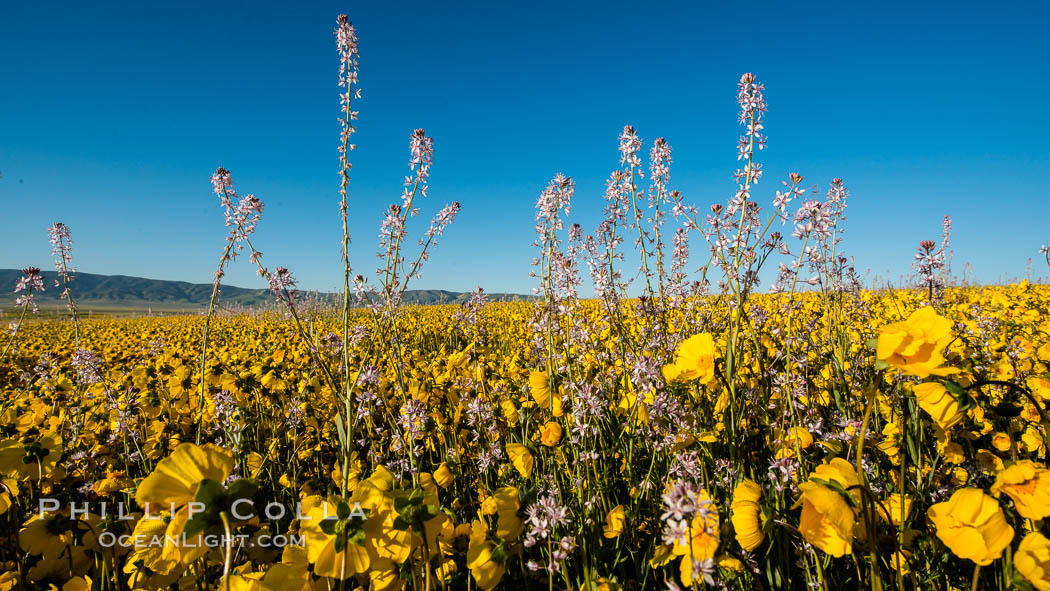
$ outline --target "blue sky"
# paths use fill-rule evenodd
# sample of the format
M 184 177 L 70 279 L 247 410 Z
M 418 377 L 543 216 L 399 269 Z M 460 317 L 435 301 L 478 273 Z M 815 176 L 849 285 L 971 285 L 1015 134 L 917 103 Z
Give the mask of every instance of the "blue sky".
M 789 172 L 797 171 L 825 191 L 831 178 L 842 177 L 851 191 L 845 248 L 862 271 L 899 281 L 921 239 L 939 240 L 942 215 L 953 216 L 954 271 L 969 261 L 978 280 L 990 282 L 1023 275 L 1030 256 L 1036 277 L 1047 277 L 1037 249 L 1050 238 L 1050 129 L 1046 113 L 1049 10 L 1044 3 L 660 3 L 438 3 L 334 2 L 172 3 L 7 3 L 0 27 L 0 208 L 6 221 L 0 243 L 0 267 L 50 266 L 46 226 L 60 220 L 73 230 L 75 262 L 81 271 L 210 282 L 226 230 L 208 178 L 218 164 L 230 169 L 241 193 L 254 192 L 267 206 L 256 239 L 268 266 L 289 266 L 306 289 L 332 289 L 341 282 L 338 200 L 338 63 L 333 34 L 336 15 L 344 11 L 356 23 L 361 48 L 361 113 L 351 191 L 352 262 L 357 272 L 374 270 L 377 231 L 385 205 L 397 201 L 407 169 L 409 133 L 420 126 L 436 140 L 430 194 L 415 228 L 420 233 L 442 204 L 458 199 L 463 212 L 438 245 L 418 288 L 526 292 L 535 285 L 529 277 L 535 199 L 555 172 L 564 172 L 578 181 L 572 220 L 591 232 L 601 217 L 603 182 L 618 164 L 617 137 L 624 124 L 634 124 L 647 148 L 661 135 L 673 146 L 672 186 L 702 208 L 732 196 L 737 136 L 735 84 L 742 72 L 755 72 L 766 87 L 768 149 L 760 153 L 766 176 L 753 195 L 766 205 Z M 243 286 L 263 285 L 244 258 L 229 271 L 226 282 Z

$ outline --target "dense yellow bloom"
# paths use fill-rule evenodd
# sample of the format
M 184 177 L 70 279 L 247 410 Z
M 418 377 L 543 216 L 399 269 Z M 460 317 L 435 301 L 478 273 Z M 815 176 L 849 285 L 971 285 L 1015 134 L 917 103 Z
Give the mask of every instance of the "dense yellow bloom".
M 1005 361 L 997 364 L 993 367 L 993 377 L 998 380 L 1005 381 L 1011 381 L 1016 376 L 1014 369 L 1010 363 Z
M 900 526 L 909 516 L 913 502 L 912 498 L 906 495 L 899 493 L 895 493 L 890 495 L 883 501 L 877 505 L 878 513 L 881 519 L 894 526 Z
M 436 470 L 433 475 L 435 481 L 441 488 L 447 488 L 454 482 L 454 477 L 447 463 L 442 462 Z
M 775 455 L 777 459 L 794 456 L 798 450 L 803 451 L 811 447 L 814 443 L 814 438 L 806 429 L 796 426 L 788 429 L 778 436 L 779 446 Z
M 156 573 L 165 574 L 171 573 L 181 566 L 187 565 L 204 554 L 207 550 L 202 542 L 202 537 L 199 533 L 196 538 L 189 538 L 188 544 L 164 543 L 159 546 L 152 543 L 136 545 L 123 571 L 135 577 L 138 564 Z M 188 513 L 184 508 L 177 511 L 168 522 L 155 516 L 149 519 L 141 517 L 135 525 L 133 535 L 145 540 L 161 540 L 178 539 L 188 520 Z
M 688 525 L 688 536 L 686 540 L 679 540 L 672 547 L 672 554 L 676 556 L 692 557 L 700 561 L 714 557 L 718 547 L 720 527 L 719 513 L 712 503 L 705 514 L 698 514 L 694 516 Z M 700 502 L 710 501 L 709 496 L 702 490 L 698 498 Z
M 554 421 L 550 421 L 544 425 L 540 433 L 541 439 L 541 443 L 546 446 L 551 447 L 555 446 L 560 442 L 562 434 L 562 428 L 560 424 Z
M 852 552 L 853 531 L 856 521 L 855 511 L 847 497 L 847 489 L 860 483 L 853 466 L 848 462 L 840 458 L 834 458 L 830 462 L 822 464 L 811 474 L 808 481 L 800 484 L 802 511 L 800 520 L 799 531 L 808 542 L 832 556 L 839 557 Z M 842 490 L 829 485 L 836 482 Z
M 521 507 L 520 492 L 516 487 L 507 486 L 499 489 L 491 497 L 495 504 L 495 514 L 498 516 L 496 534 L 500 539 L 510 542 L 516 541 L 524 529 L 524 525 L 517 513 Z
M 58 514 L 42 516 L 38 513 L 34 513 L 19 532 L 19 541 L 21 549 L 28 555 L 39 555 L 45 558 L 58 558 L 67 547 L 72 545 L 73 539 L 73 533 L 70 528 L 64 526 L 63 522 L 68 520 L 68 516 Z
M 966 463 L 967 457 L 961 445 L 955 442 L 948 442 L 941 451 L 941 455 L 945 462 L 955 465 Z
M 625 509 L 623 505 L 617 505 L 606 514 L 605 523 L 603 531 L 604 538 L 615 538 L 622 534 L 626 520 Z
M 1037 424 L 1029 424 L 1021 436 L 1021 442 L 1027 451 L 1038 456 L 1045 456 L 1045 445 L 1043 428 Z
M 474 580 L 482 590 L 487 591 L 495 587 L 506 572 L 505 558 L 487 538 L 484 525 L 480 521 L 475 521 L 470 534 L 467 556 L 467 566 Z
M 268 591 L 313 591 L 317 587 L 312 585 L 306 549 L 297 545 L 291 545 L 285 547 L 282 553 L 281 562 L 270 567 L 264 575 L 261 581 L 262 587 Z M 324 583 L 322 579 L 319 583 Z M 326 587 L 323 591 L 327 591 Z
M 956 556 L 971 560 L 980 565 L 986 565 L 999 558 L 1013 538 L 1014 530 L 1007 522 L 996 500 L 978 488 L 963 488 L 956 491 L 948 501 L 935 504 L 927 512 L 928 519 L 936 526 L 936 535 Z
M 498 510 L 497 500 L 492 496 L 486 496 L 482 501 L 480 510 L 482 515 L 489 516 L 496 515 Z
M 507 443 L 506 450 L 512 464 L 519 473 L 525 478 L 529 478 L 533 472 L 534 460 L 532 454 L 525 445 L 514 443 Z
M 692 565 L 693 561 L 703 562 L 714 558 L 720 542 L 720 520 L 718 511 L 705 490 L 700 492 L 697 497 L 697 502 L 706 508 L 706 512 L 697 512 L 688 525 L 688 533 L 686 539 L 676 541 L 671 550 L 672 555 L 681 557 L 679 564 L 681 581 L 684 585 L 692 585 L 694 581 L 699 579 L 698 574 L 693 572 Z
M 689 338 L 680 344 L 676 352 L 673 364 L 665 365 L 663 369 L 663 375 L 668 382 L 677 381 L 688 381 L 699 380 L 701 384 L 708 384 L 715 379 L 715 364 L 716 348 L 712 336 L 708 333 L 702 333 Z
M 694 572 L 693 565 L 693 559 L 687 555 L 680 558 L 679 566 L 680 579 L 683 585 L 690 587 L 702 585 L 704 581 L 702 572 Z M 698 561 L 703 563 L 703 560 Z
M 1033 393 L 1041 399 L 1044 400 L 1050 400 L 1050 379 L 1040 376 L 1033 376 L 1028 379 L 1026 383 Z M 1050 343 L 1046 346 L 1050 347 Z
M 1032 585 L 1037 589 L 1050 589 L 1050 540 L 1038 532 L 1031 532 L 1023 538 L 1014 556 L 1013 563 L 1014 568 Z
M 28 438 L 24 441 L 19 439 L 0 440 L 0 473 L 15 478 L 31 479 L 35 480 L 46 478 L 55 468 L 61 455 L 62 445 L 60 436 L 56 433 L 44 433 L 38 437 Z
M 92 577 L 87 577 L 75 576 L 62 586 L 62 591 L 90 591 L 92 583 Z
M 39 583 L 39 585 L 32 585 L 28 588 L 43 588 L 44 580 L 65 580 L 72 575 L 85 572 L 93 560 L 84 549 L 79 547 L 71 547 L 68 555 L 57 558 L 43 559 L 30 568 L 26 576 L 26 580 Z
M 537 404 L 542 408 L 550 408 L 551 390 L 549 384 L 549 379 L 546 373 L 534 370 L 530 373 L 529 380 L 530 391 Z
M 1006 493 L 1013 501 L 1016 509 L 1022 517 L 1039 520 L 1050 516 L 1050 471 L 1046 467 L 1031 460 L 1022 460 L 1004 469 L 997 474 L 995 482 L 989 490 L 997 499 L 1001 493 Z
M 0 482 L 0 506 L 0 515 L 2 515 L 8 511 L 12 505 L 14 499 L 18 496 L 19 490 L 17 482 L 13 479 L 2 479 Z
M 93 489 L 95 493 L 101 496 L 110 496 L 121 491 L 132 487 L 133 483 L 131 479 L 126 478 L 124 471 L 118 471 L 108 470 L 106 476 L 106 478 L 95 483 Z
M 908 564 L 908 559 L 911 554 L 899 551 L 894 551 L 889 557 L 888 562 L 891 568 L 898 571 L 903 575 L 909 574 L 911 569 Z
M 965 415 L 960 411 L 958 401 L 947 390 L 943 385 L 937 382 L 926 382 L 914 386 L 913 391 L 919 405 L 937 424 L 941 429 L 946 431 L 963 420 Z
M 942 366 L 944 362 L 943 349 L 952 340 L 951 321 L 939 316 L 932 307 L 927 306 L 916 310 L 904 321 L 894 323 L 884 326 L 880 332 L 877 348 L 877 358 L 907 374 L 925 378 L 931 375 L 946 375 L 958 370 Z
M 744 572 L 745 567 L 742 561 L 734 557 L 727 555 L 722 555 L 717 560 L 717 564 L 719 568 L 725 569 L 736 573 L 740 573 Z
M 173 505 L 177 507 L 193 501 L 199 485 L 206 479 L 220 484 L 230 476 L 234 463 L 233 456 L 228 451 L 210 444 L 202 447 L 189 443 L 181 444 L 170 456 L 159 462 L 153 472 L 139 486 L 136 493 L 136 499 L 140 505 L 152 504 L 164 509 Z
M 513 401 L 505 399 L 499 404 L 504 417 L 508 425 L 514 426 L 518 423 L 520 416 L 519 412 Z
M 1038 359 L 1045 362 L 1050 361 L 1050 342 L 1047 342 L 1037 348 L 1036 355 Z
M 688 525 L 688 537 L 684 544 L 681 540 L 673 546 L 672 551 L 674 555 L 683 556 L 687 558 L 691 557 L 701 561 L 714 557 L 719 544 L 720 521 L 717 509 L 712 503 L 705 514 L 697 513 Z M 698 497 L 698 502 L 710 501 L 709 495 L 702 490 Z
M 745 551 L 751 551 L 758 547 L 764 539 L 765 535 L 762 527 L 760 502 L 761 494 L 761 487 L 751 479 L 744 479 L 735 488 L 731 506 L 732 516 L 731 520 L 734 528 L 736 540 Z
M 457 566 L 455 560 L 450 558 L 443 561 L 435 570 L 435 574 L 440 580 L 446 581 L 457 572 Z
M 997 432 L 992 437 L 992 446 L 1000 452 L 1005 452 L 1009 451 L 1012 445 L 1012 439 L 1006 432 Z
M 260 579 L 263 577 L 264 573 L 245 573 L 247 574 L 233 575 L 229 576 L 230 591 L 263 591 Z
M 981 449 L 974 454 L 976 458 L 986 473 L 990 475 L 997 475 L 1005 466 L 1001 458 L 987 450 Z
M 366 329 L 351 353 L 348 374 L 342 374 L 341 317 L 322 311 L 301 317 L 313 342 L 299 342 L 298 326 L 276 314 L 215 316 L 206 368 L 199 367 L 203 318 L 82 319 L 84 342 L 104 359 L 105 382 L 85 385 L 68 359 L 76 350 L 71 323 L 42 320 L 19 330 L 11 355 L 0 361 L 0 426 L 0 512 L 12 525 L 9 562 L 0 566 L 0 587 L 74 589 L 119 575 L 128 589 L 221 588 L 223 549 L 175 545 L 99 548 L 98 534 L 75 527 L 68 515 L 42 521 L 21 519 L 44 497 L 75 504 L 109 502 L 107 533 L 163 539 L 189 530 L 188 501 L 206 497 L 227 510 L 245 489 L 262 486 L 249 509 L 259 517 L 230 524 L 249 544 L 235 549 L 230 571 L 231 589 L 399 591 L 415 587 L 492 589 L 546 587 L 548 557 L 563 550 L 572 588 L 625 589 L 663 580 L 700 588 L 707 572 L 740 589 L 754 580 L 733 551 L 794 555 L 816 546 L 829 587 L 843 586 L 875 559 L 892 576 L 959 559 L 990 561 L 1014 548 L 1011 571 L 1041 587 L 1050 584 L 1050 547 L 1038 526 L 1050 510 L 1041 402 L 1050 398 L 1050 286 L 944 290 L 941 319 L 965 326 L 958 341 L 940 347 L 935 329 L 906 328 L 919 314 L 904 316 L 897 371 L 872 372 L 871 340 L 903 310 L 925 304 L 923 293 L 861 291 L 832 317 L 820 292 L 752 296 L 729 382 L 712 373 L 728 344 L 725 299 L 697 297 L 657 318 L 632 301 L 612 311 L 604 302 L 580 300 L 560 310 L 552 350 L 535 351 L 533 301 L 479 307 L 477 325 L 449 326 L 454 307 L 402 309 L 397 314 L 401 351 L 390 350 L 367 308 L 353 313 L 352 324 Z M 745 472 L 763 476 L 713 493 L 702 513 L 673 521 L 656 517 L 679 510 L 652 485 L 682 477 L 685 470 L 707 483 Z M 525 536 L 543 490 L 550 490 L 569 513 L 548 544 Z M 963 389 L 995 375 L 1029 387 L 1037 401 L 996 386 L 971 388 L 981 405 L 967 410 L 938 373 L 954 371 Z M 872 406 L 864 436 L 871 491 L 895 491 L 861 499 L 852 462 L 868 403 Z M 780 480 L 800 487 L 790 524 L 769 517 L 775 503 L 765 489 Z M 931 491 L 983 482 L 973 510 L 956 498 L 927 512 Z M 426 427 L 399 441 L 397 420 L 406 401 L 425 409 Z M 155 519 L 143 519 L 141 505 L 128 503 L 129 521 L 114 519 L 114 501 L 135 488 Z M 618 568 L 588 562 L 651 547 L 645 561 Z M 700 330 L 710 330 L 710 355 L 686 364 Z M 359 414 L 346 424 L 343 375 L 350 375 Z M 820 432 L 782 424 L 777 413 L 792 407 Z M 281 549 L 258 542 L 273 535 L 302 536 L 306 543 Z M 808 570 L 785 570 L 784 588 L 818 576 L 812 562 Z M 361 503 L 368 517 L 338 519 L 339 505 Z M 288 511 L 276 521 L 261 514 L 271 499 Z M 223 534 L 222 521 L 207 511 L 207 534 Z M 203 441 L 223 440 L 231 450 L 191 443 L 200 431 Z M 701 388 L 701 361 L 714 378 Z M 925 366 L 927 378 L 900 379 Z M 1041 533 L 1026 538 L 1027 516 Z M 913 437 L 915 428 L 932 428 L 932 437 Z M 901 398 L 921 415 L 915 425 Z M 334 385 L 320 366 L 330 361 Z M 731 532 L 714 517 L 731 517 Z
M 341 529 L 336 535 L 325 531 L 325 520 L 336 520 L 338 513 L 338 506 L 341 501 L 337 496 L 326 499 L 319 496 L 305 498 L 302 504 L 303 514 L 309 519 L 304 519 L 302 525 L 302 533 L 304 537 L 308 561 L 314 565 L 314 572 L 322 576 L 327 576 L 339 579 L 346 579 L 356 574 L 366 572 L 373 558 L 365 546 L 345 538 L 337 545 L 337 535 L 345 535 L 344 530 L 348 527 L 344 522 L 340 523 Z

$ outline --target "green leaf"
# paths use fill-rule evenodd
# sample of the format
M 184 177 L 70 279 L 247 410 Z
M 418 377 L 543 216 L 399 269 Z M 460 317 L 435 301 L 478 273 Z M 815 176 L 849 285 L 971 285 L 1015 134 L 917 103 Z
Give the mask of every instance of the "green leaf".
M 406 560 L 405 562 L 399 565 L 399 578 L 406 581 L 412 579 L 414 575 L 413 570 L 414 565 L 412 560 Z
M 209 525 L 209 518 L 207 510 L 206 512 L 195 514 L 184 526 L 182 533 L 186 538 L 192 537 L 205 530 Z
M 492 561 L 499 563 L 505 563 L 509 557 L 509 555 L 502 542 L 501 542 L 492 549 L 491 553 L 491 557 Z
M 1035 591 L 1035 589 L 1020 573 L 1015 570 L 1013 573 L 1012 580 L 1014 587 L 1020 591 Z
M 394 520 L 392 526 L 395 529 L 403 531 L 406 531 L 410 529 L 410 522 L 403 517 L 399 515 Z
M 424 521 L 428 521 L 436 517 L 439 513 L 439 509 L 437 506 L 429 505 L 423 505 L 420 510 L 421 515 L 419 517 Z
M 340 445 L 340 447 L 345 449 L 347 440 L 345 427 L 344 426 L 341 415 L 336 415 L 336 425 L 338 438 Z
M 345 520 L 351 515 L 351 510 L 348 504 L 342 501 L 341 500 L 337 506 L 337 516 L 339 520 Z
M 228 502 L 232 503 L 237 500 L 242 499 L 249 499 L 258 491 L 258 485 L 251 479 L 241 478 L 231 484 L 227 491 L 227 496 Z
M 884 370 L 890 367 L 886 361 L 880 359 L 875 361 L 874 366 L 874 370 L 879 371 Z
M 425 495 L 424 491 L 420 488 L 416 488 L 412 490 L 409 499 L 413 505 L 419 505 L 423 499 Z
M 198 502 L 204 503 L 205 507 L 209 508 L 217 505 L 224 495 L 225 491 L 220 483 L 209 479 L 203 479 L 200 483 L 195 494 L 194 500 Z
M 334 518 L 328 518 L 320 521 L 320 527 L 323 532 L 328 535 L 334 535 L 336 526 L 338 520 Z
M 953 381 L 949 380 L 945 380 L 943 384 L 946 389 L 952 394 L 958 398 L 967 395 L 967 392 L 957 383 Z
M 394 501 L 394 505 L 395 511 L 400 514 L 404 514 L 406 508 L 410 506 L 410 499 L 402 496 L 400 497 L 395 497 Z
M 362 529 L 358 529 L 349 535 L 349 542 L 355 545 L 360 546 L 364 546 L 366 542 L 366 532 Z

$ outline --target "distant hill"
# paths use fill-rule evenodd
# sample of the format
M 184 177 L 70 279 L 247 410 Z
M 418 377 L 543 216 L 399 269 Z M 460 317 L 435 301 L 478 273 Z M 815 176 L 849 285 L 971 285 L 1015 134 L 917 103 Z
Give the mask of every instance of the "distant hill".
M 192 311 L 208 305 L 213 285 L 115 275 L 105 275 L 76 272 L 70 287 L 78 306 L 86 310 L 93 308 L 102 311 L 117 309 L 125 310 Z M 275 301 L 267 289 L 249 289 L 223 284 L 221 288 L 220 305 L 253 307 L 270 306 Z M 430 305 L 463 303 L 470 298 L 470 294 L 439 290 L 408 290 L 403 298 L 406 304 Z M 62 307 L 61 289 L 54 287 L 57 276 L 55 270 L 43 270 L 45 292 L 36 294 L 36 301 L 43 311 Z M 13 307 L 15 295 L 11 292 L 22 272 L 15 269 L 0 269 L 0 294 L 8 293 L 0 303 L 0 307 L 9 310 Z M 533 297 L 514 294 L 486 294 L 490 301 L 516 301 Z M 320 293 L 320 297 L 334 297 L 335 294 Z

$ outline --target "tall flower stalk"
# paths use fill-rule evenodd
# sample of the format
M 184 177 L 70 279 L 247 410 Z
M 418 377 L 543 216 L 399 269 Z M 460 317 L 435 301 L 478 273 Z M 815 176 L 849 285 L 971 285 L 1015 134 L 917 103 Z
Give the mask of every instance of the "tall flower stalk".
M 2 352 L 0 352 L 0 361 L 4 360 L 12 347 L 23 324 L 27 312 L 31 309 L 35 315 L 38 311 L 34 296 L 34 291 L 41 292 L 45 290 L 43 278 L 38 267 L 28 267 L 22 269 L 23 276 L 17 281 L 14 293 L 26 292 L 16 298 L 16 306 L 21 307 L 18 320 L 10 331 L 10 337 Z
M 337 17 L 336 38 L 340 60 L 339 86 L 346 91 L 340 93 L 340 102 L 343 115 L 341 119 L 340 170 L 340 210 L 342 225 L 342 253 L 344 274 L 342 312 L 342 395 L 344 406 L 344 418 L 342 422 L 349 431 L 345 436 L 343 454 L 343 474 L 347 473 L 350 451 L 349 445 L 354 441 L 353 415 L 350 375 L 350 298 L 351 268 L 349 255 L 350 239 L 348 224 L 348 210 L 350 171 L 353 167 L 348 154 L 357 147 L 351 141 L 351 137 L 356 130 L 354 123 L 359 115 L 352 107 L 352 100 L 360 99 L 361 91 L 358 85 L 359 58 L 358 41 L 355 30 L 347 15 L 343 14 Z M 346 494 L 346 478 L 341 485 L 342 494 Z
M 200 360 L 199 409 L 199 420 L 197 426 L 196 442 L 200 444 L 203 428 L 203 418 L 206 400 L 207 383 L 206 376 L 210 331 L 216 305 L 220 294 L 221 282 L 227 266 L 243 248 L 243 244 L 254 231 L 262 214 L 263 203 L 253 195 L 249 194 L 240 199 L 234 189 L 232 176 L 229 171 L 220 166 L 211 177 L 213 191 L 219 199 L 224 212 L 225 224 L 229 229 L 214 277 L 211 295 L 203 329 Z
M 62 286 L 61 297 L 66 300 L 67 309 L 73 322 L 74 328 L 75 344 L 79 349 L 80 343 L 80 331 L 79 310 L 72 296 L 70 286 L 75 270 L 72 264 L 72 241 L 69 227 L 59 221 L 48 228 L 52 249 L 51 253 L 55 258 L 54 264 L 61 283 L 56 279 L 56 287 Z

